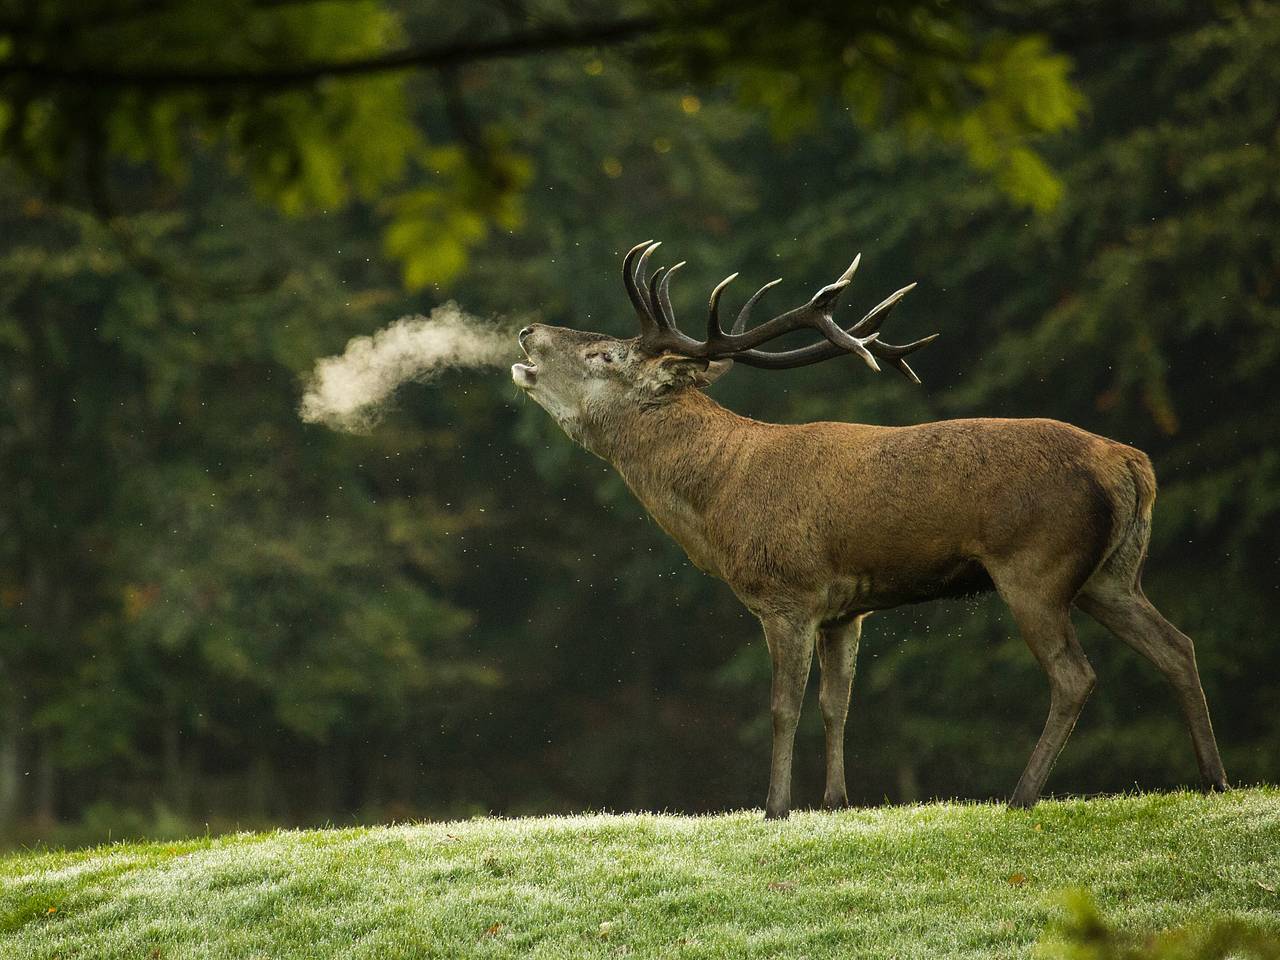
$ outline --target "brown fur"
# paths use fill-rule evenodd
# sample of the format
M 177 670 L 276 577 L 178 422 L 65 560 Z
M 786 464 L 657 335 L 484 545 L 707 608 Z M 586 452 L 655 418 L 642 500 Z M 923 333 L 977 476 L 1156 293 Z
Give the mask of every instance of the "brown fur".
M 613 464 L 652 516 L 701 569 L 724 580 L 763 624 L 774 666 L 774 757 L 766 815 L 783 817 L 789 809 L 792 738 L 814 649 L 824 673 L 820 699 L 828 736 L 826 805 L 847 803 L 843 769 L 843 730 L 862 618 L 873 610 L 995 588 L 1009 605 L 1021 631 L 1050 679 L 1049 721 L 1010 802 L 1023 806 L 1033 804 L 1094 683 L 1094 674 L 1074 637 L 1068 613 L 1074 601 L 1154 661 L 1172 681 L 1187 715 L 1205 783 L 1226 787 L 1189 641 L 1159 616 L 1141 594 L 1140 579 L 1156 485 L 1149 461 L 1140 451 L 1057 421 L 1038 419 L 968 419 L 899 427 L 824 422 L 790 426 L 757 422 L 726 410 L 697 389 L 715 376 L 705 361 L 645 356 L 636 343 L 538 325 L 521 337 L 533 361 L 515 379 L 584 446 Z

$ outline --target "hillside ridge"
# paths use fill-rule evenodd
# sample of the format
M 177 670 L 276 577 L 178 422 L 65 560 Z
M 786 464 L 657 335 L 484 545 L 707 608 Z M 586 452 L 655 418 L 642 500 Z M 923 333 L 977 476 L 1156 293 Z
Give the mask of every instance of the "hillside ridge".
M 1025 956 L 1061 909 L 1063 891 L 1087 889 L 1113 921 L 1127 930 L 1154 930 L 1223 915 L 1242 919 L 1280 935 L 1280 790 L 1266 786 L 1213 795 L 1177 793 L 1047 801 L 1030 811 L 1010 811 L 997 804 L 952 802 L 794 814 L 789 822 L 764 822 L 756 810 L 694 817 L 662 814 L 592 814 L 241 834 L 174 842 L 122 843 L 80 851 L 23 853 L 0 859 L 0 955 L 28 958 L 113 957 L 198 958 L 458 957 L 845 957 Z

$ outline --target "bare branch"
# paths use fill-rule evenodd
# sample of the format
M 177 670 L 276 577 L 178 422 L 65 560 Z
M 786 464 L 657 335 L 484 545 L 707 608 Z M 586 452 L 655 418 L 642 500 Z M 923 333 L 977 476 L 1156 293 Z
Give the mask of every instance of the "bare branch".
M 440 69 L 481 61 L 580 47 L 620 44 L 657 30 L 661 24 L 656 18 L 640 17 L 603 23 L 565 24 L 515 32 L 499 38 L 468 40 L 463 38 L 441 45 L 409 48 L 353 60 L 236 71 L 220 69 L 169 69 L 131 70 L 105 66 L 63 64 L 14 60 L 0 65 L 0 77 L 19 76 L 68 84 L 97 87 L 168 88 L 283 89 L 308 86 L 323 78 L 359 77 L 415 69 Z

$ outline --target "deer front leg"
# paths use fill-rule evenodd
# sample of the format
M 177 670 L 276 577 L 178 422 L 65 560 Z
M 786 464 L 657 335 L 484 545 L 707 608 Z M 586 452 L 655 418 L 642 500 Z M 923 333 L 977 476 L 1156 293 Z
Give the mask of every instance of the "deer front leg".
M 819 632 L 817 650 L 821 673 L 820 704 L 824 722 L 826 742 L 826 783 L 822 805 L 828 809 L 837 809 L 848 805 L 844 766 L 844 737 L 856 660 L 860 637 L 862 616 L 847 623 L 824 626 Z
M 780 819 L 789 816 L 794 740 L 815 644 L 814 627 L 809 623 L 799 624 L 779 615 L 761 618 L 772 662 L 772 759 L 769 791 L 765 809 L 765 819 Z

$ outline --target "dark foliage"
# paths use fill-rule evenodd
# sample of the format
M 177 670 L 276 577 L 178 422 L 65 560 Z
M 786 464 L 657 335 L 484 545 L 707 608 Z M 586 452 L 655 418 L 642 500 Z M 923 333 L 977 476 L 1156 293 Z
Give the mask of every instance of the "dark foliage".
M 1280 170 L 1274 92 L 1280 85 L 1280 15 L 1263 3 L 1208 19 L 1142 5 L 1076 14 L 1073 3 L 962 15 L 946 4 L 817 7 L 812 17 L 774 19 L 771 5 L 638 4 L 617 14 L 634 32 L 513 50 L 545 56 L 464 57 L 424 72 L 319 70 L 289 83 L 210 81 L 213 72 L 270 73 L 603 24 L 614 11 L 498 4 L 478 26 L 452 6 L 396 11 L 372 2 L 103 3 L 47 3 L 0 23 L 0 790 L 0 817 L 14 837 L 72 837 L 250 824 L 611 807 L 702 810 L 759 804 L 767 765 L 767 663 L 757 628 L 722 586 L 696 573 L 608 471 L 517 398 L 502 373 L 463 374 L 401 391 L 397 412 L 368 436 L 342 436 L 298 421 L 300 376 L 351 337 L 453 298 L 478 315 L 536 314 L 550 322 L 620 333 L 633 324 L 617 278 L 620 253 L 653 234 L 691 263 L 673 295 L 688 316 L 727 272 L 808 294 L 864 250 L 854 295 L 922 281 L 894 318 L 902 331 L 945 334 L 918 362 L 923 389 L 844 360 L 785 374 L 736 369 L 715 395 L 743 413 L 780 420 L 835 418 L 891 423 L 960 415 L 1055 416 L 1148 450 L 1162 479 L 1147 591 L 1194 640 L 1229 775 L 1243 781 L 1274 780 L 1280 747 L 1280 655 L 1272 634 L 1280 608 L 1280 301 Z M 850 723 L 850 789 L 857 802 L 1006 793 L 1043 721 L 1043 678 L 993 600 L 896 610 L 868 621 Z M 1191 784 L 1196 774 L 1181 720 L 1157 673 L 1112 638 L 1082 630 L 1100 685 L 1049 786 L 1079 792 Z M 812 709 L 800 728 L 798 799 L 817 798 L 821 730 Z M 176 83 L 101 75 L 195 73 Z

